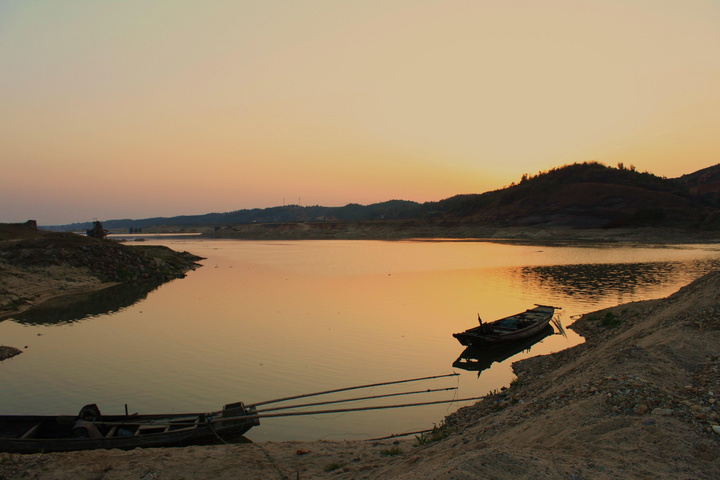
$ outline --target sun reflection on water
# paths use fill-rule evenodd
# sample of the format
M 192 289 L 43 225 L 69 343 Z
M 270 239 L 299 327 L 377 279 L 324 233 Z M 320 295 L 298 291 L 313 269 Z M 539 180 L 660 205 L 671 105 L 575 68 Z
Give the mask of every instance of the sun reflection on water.
M 206 257 L 202 268 L 149 292 L 125 292 L 107 303 L 110 313 L 101 313 L 95 304 L 75 313 L 57 308 L 45 314 L 40 311 L 0 323 L 3 344 L 29 348 L 0 367 L 0 413 L 74 413 L 84 404 L 97 402 L 105 413 L 120 413 L 127 402 L 132 410 L 145 413 L 214 410 L 233 401 L 252 402 L 301 393 L 450 372 L 464 348 L 450 335 L 476 325 L 478 313 L 487 321 L 522 311 L 538 303 L 562 307 L 560 318 L 566 328 L 578 314 L 626 302 L 666 296 L 720 264 L 717 247 L 700 245 L 678 248 L 545 246 L 517 245 L 480 242 L 435 242 L 323 241 L 269 242 L 158 238 L 151 241 Z M 247 435 L 255 440 L 366 438 L 429 428 L 458 405 L 423 406 L 407 410 L 267 420 Z M 512 378 L 510 363 L 523 357 L 562 350 L 583 340 L 570 329 L 566 336 L 553 335 L 480 372 L 456 369 L 461 376 L 448 382 L 459 387 L 457 398 L 479 396 L 508 384 Z M 420 388 L 448 387 L 446 380 L 423 382 Z

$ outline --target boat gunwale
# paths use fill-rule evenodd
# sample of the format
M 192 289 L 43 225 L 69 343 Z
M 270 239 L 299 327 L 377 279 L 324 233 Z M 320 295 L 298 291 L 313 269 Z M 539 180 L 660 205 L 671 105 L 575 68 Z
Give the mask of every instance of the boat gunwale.
M 453 335 L 462 345 L 466 346 L 489 347 L 520 340 L 546 327 L 552 319 L 556 310 L 561 308 L 545 305 L 537 305 L 534 308 L 490 322 L 483 324 Z M 522 319 L 529 320 L 530 324 L 525 327 L 518 329 L 512 329 L 496 325 L 510 319 Z M 488 326 L 493 331 L 487 332 Z

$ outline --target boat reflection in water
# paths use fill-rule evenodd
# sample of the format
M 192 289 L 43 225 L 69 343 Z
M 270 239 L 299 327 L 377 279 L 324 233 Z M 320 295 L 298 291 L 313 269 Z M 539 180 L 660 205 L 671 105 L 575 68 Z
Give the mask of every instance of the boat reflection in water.
M 556 333 L 551 325 L 547 325 L 544 329 L 532 336 L 524 339 L 492 347 L 479 347 L 471 346 L 467 347 L 453 363 L 453 367 L 469 371 L 478 371 L 478 378 L 481 372 L 489 368 L 494 363 L 500 363 L 524 351 L 529 351 L 532 346 L 547 337 Z

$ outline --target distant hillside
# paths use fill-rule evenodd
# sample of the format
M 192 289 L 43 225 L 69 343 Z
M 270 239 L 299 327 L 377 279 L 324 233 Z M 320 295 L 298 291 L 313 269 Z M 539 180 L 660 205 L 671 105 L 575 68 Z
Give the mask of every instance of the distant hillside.
M 632 168 L 612 168 L 593 161 L 561 167 L 532 177 L 523 176 L 519 184 L 500 190 L 478 195 L 461 195 L 438 202 L 434 206 L 434 213 L 446 221 L 465 222 L 504 226 L 567 226 L 578 228 L 642 227 L 646 226 L 713 229 L 720 227 L 720 219 L 717 214 L 718 206 L 699 194 L 704 191 L 704 178 L 713 179 L 720 171 L 720 167 L 712 167 L 701 177 L 688 177 L 697 180 L 691 189 L 687 180 L 661 178 L 646 172 L 641 173 Z
M 433 226 L 438 229 L 460 225 L 564 227 L 579 228 L 660 227 L 711 230 L 720 230 L 720 164 L 674 179 L 662 178 L 647 172 L 637 172 L 634 167 L 625 168 L 621 163 L 616 169 L 593 161 L 556 168 L 533 176 L 523 175 L 518 184 L 482 194 L 459 195 L 436 202 L 420 203 L 398 200 L 368 205 L 349 204 L 342 207 L 302 206 L 296 205 L 189 216 L 135 220 L 108 220 L 103 222 L 105 228 L 114 231 L 127 231 L 132 228 L 153 231 L 161 229 L 188 230 L 211 227 L 225 228 L 235 225 L 306 223 L 389 222 L 396 225 Z M 90 222 L 48 228 L 56 230 L 84 230 L 92 227 Z
M 681 176 L 677 181 L 688 189 L 690 194 L 699 198 L 711 205 L 720 207 L 720 164 L 692 173 Z
M 273 207 L 262 209 L 250 209 L 221 213 L 213 213 L 192 216 L 160 217 L 137 220 L 126 219 L 118 220 L 108 220 L 103 222 L 104 228 L 113 231 L 133 229 L 144 229 L 162 227 L 182 227 L 190 229 L 194 227 L 260 223 L 315 222 L 346 221 L 395 220 L 411 219 L 417 216 L 421 204 L 411 201 L 394 200 L 370 205 L 350 204 L 340 207 L 306 206 L 293 205 Z M 43 227 L 51 230 L 82 231 L 92 227 L 92 221 L 59 226 Z

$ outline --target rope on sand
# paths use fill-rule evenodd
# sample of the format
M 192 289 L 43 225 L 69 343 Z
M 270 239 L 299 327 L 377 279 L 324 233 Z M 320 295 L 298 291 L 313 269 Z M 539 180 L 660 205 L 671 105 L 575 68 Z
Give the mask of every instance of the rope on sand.
M 263 453 L 276 471 L 279 475 L 281 480 L 289 480 L 289 477 L 284 474 L 267 451 L 259 444 L 257 443 L 253 443 L 253 445 L 257 446 Z M 298 474 L 298 479 L 299 477 L 299 472 Z

